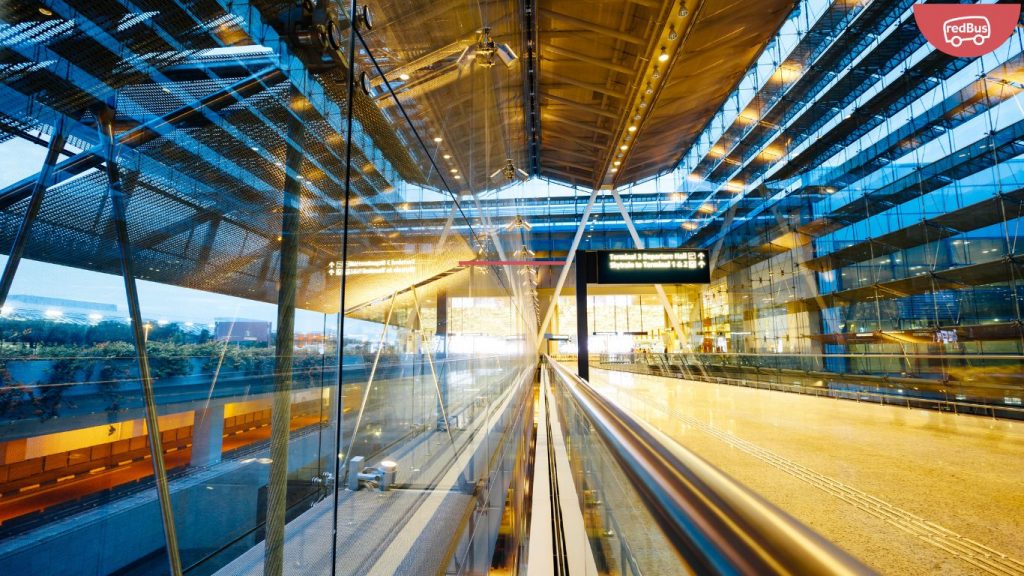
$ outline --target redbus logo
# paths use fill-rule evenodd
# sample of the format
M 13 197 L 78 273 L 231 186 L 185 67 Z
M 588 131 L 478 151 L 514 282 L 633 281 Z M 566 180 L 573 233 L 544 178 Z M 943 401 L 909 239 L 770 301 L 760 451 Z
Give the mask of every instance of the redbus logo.
M 971 16 L 967 17 L 956 18 L 946 21 L 943 26 L 945 41 L 958 49 L 965 41 L 971 41 L 977 46 L 983 46 L 986 40 L 991 37 L 991 26 L 989 20 L 984 17 Z
M 915 18 L 918 26 L 928 41 L 939 50 L 954 57 L 977 57 L 992 52 L 1009 38 L 1018 22 L 1021 11 L 1021 4 L 914 4 Z

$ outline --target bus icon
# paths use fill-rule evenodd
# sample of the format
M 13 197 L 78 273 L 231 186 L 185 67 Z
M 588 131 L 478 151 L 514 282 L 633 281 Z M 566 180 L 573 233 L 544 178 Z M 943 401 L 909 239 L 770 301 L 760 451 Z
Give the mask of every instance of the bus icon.
M 971 41 L 977 46 L 982 46 L 991 36 L 991 25 L 987 17 L 981 16 L 967 16 L 946 20 L 943 25 L 945 41 L 957 49 L 967 41 Z

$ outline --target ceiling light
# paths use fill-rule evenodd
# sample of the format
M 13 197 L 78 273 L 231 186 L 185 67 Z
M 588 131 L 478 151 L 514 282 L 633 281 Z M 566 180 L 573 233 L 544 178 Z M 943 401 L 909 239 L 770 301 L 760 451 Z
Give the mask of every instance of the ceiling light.
M 648 83 L 645 92 L 648 96 L 649 95 L 653 94 L 653 89 L 649 81 Z
M 399 79 L 403 81 L 406 81 L 410 79 L 410 75 L 404 73 L 399 75 Z
M 652 78 L 656 80 L 660 78 L 661 76 L 660 71 L 656 68 L 655 67 L 652 74 Z M 664 53 L 663 56 L 665 56 Z
M 621 161 L 616 160 L 613 164 L 616 166 L 617 166 L 621 165 Z
M 680 8 L 678 15 L 682 18 L 686 17 L 689 13 L 687 9 L 685 6 Z
M 456 175 L 455 174 L 454 179 L 458 180 L 462 178 L 461 177 L 460 175 Z
M 644 109 L 648 106 L 647 102 L 641 102 L 639 105 L 640 108 Z
M 451 168 L 450 171 L 452 174 L 456 174 L 460 171 L 456 168 Z
M 630 125 L 628 129 L 629 132 L 636 132 L 637 128 L 638 127 L 634 125 Z
M 669 56 L 666 51 L 664 47 L 662 47 L 662 51 L 658 58 L 659 62 L 664 62 L 668 60 Z
M 668 36 L 668 40 L 673 41 L 677 39 L 678 38 L 678 34 L 675 30 L 674 26 L 670 26 L 670 32 Z
M 436 143 L 440 143 L 444 140 L 440 137 L 436 137 L 432 140 Z
M 611 167 L 610 172 L 615 173 L 618 171 L 618 168 L 612 168 Z
M 443 159 L 447 160 L 451 159 L 451 155 L 449 154 L 445 154 L 441 157 L 443 157 Z
M 53 12 L 50 10 L 44 7 L 40 7 L 39 6 L 38 11 L 41 15 L 46 16 L 48 17 L 53 16 Z
M 641 118 L 641 114 L 637 113 L 634 117 L 634 120 L 639 121 Z
M 620 146 L 620 150 L 624 151 L 628 150 L 628 145 L 624 144 Z

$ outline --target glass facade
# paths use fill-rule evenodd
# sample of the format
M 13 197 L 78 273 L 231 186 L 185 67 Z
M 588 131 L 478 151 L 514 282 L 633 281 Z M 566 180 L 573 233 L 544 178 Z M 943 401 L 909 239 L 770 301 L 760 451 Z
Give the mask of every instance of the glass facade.
M 382 49 L 350 29 L 369 30 L 366 18 L 349 18 L 349 6 L 300 7 L 283 16 L 267 3 L 158 3 L 141 13 L 131 3 L 14 3 L 1 7 L 0 116 L 0 240 L 5 252 L 0 323 L 0 569 L 5 574 L 181 574 L 364 573 L 372 567 L 387 572 L 478 571 L 490 566 L 502 517 L 516 519 L 500 538 L 504 560 L 514 565 L 520 540 L 536 324 L 530 279 L 507 268 L 458 266 L 460 261 L 521 249 L 522 236 L 466 217 L 455 170 L 440 172 L 433 137 L 410 102 L 398 100 L 385 74 Z M 420 223 L 432 209 L 448 223 L 435 229 Z M 294 34 L 329 29 L 327 36 L 295 43 Z

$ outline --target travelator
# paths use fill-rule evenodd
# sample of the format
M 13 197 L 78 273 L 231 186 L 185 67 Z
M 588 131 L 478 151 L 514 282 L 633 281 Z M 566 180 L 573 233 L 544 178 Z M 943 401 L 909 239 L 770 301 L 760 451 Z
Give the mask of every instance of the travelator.
M 874 573 L 863 564 L 688 450 L 602 396 L 575 373 L 545 355 L 540 376 L 530 538 L 526 564 L 528 574 L 620 574 L 624 575 L 705 574 L 743 574 L 846 575 Z

